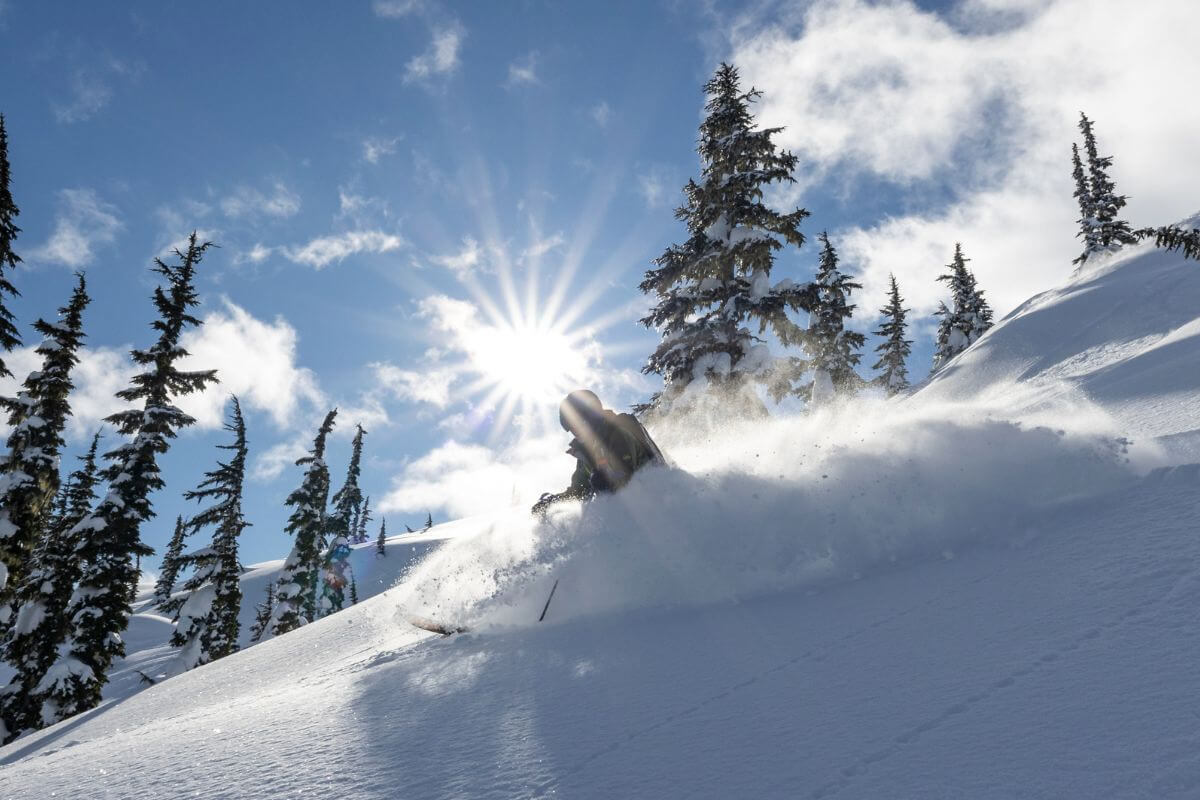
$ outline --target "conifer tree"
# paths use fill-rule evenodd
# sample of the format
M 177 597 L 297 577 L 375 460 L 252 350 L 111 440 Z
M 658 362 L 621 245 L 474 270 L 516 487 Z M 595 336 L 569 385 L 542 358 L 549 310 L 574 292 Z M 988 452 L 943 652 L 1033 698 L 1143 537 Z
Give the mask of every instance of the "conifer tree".
M 350 590 L 350 601 L 352 605 L 357 604 L 359 601 L 356 584 L 356 581 L 352 573 L 351 575 Z
M 345 482 L 332 498 L 333 509 L 329 517 L 329 542 L 323 565 L 323 585 L 317 611 L 323 616 L 343 609 L 345 602 L 345 592 L 348 582 L 348 560 L 351 549 L 350 545 L 356 532 L 364 497 L 357 483 L 361 473 L 361 459 L 365 430 L 358 424 L 352 444 L 352 452 Z
M 432 528 L 434 523 L 433 522 L 431 512 L 427 512 L 427 519 L 424 525 L 424 530 L 428 530 Z
M 907 375 L 906 360 L 911 352 L 912 341 L 905 339 L 907 309 L 903 308 L 897 282 L 894 275 L 890 275 L 890 291 L 888 304 L 880 310 L 884 320 L 874 334 L 883 338 L 883 342 L 875 348 L 880 357 L 872 369 L 883 369 L 874 381 L 886 390 L 890 397 L 909 389 L 909 383 Z
M 54 661 L 58 644 L 65 636 L 69 622 L 65 613 L 81 571 L 81 564 L 76 555 L 79 535 L 72 529 L 88 514 L 96 496 L 95 487 L 98 480 L 96 458 L 100 435 L 97 431 L 85 455 L 78 457 L 83 464 L 68 477 L 59 507 L 36 554 L 34 567 L 18 591 L 18 610 L 12 632 L 3 650 L 4 659 L 14 671 L 14 676 L 6 689 L 0 691 L 0 728 L 10 731 L 12 736 L 41 726 L 41 709 L 34 690 L 41 677 Z M 6 734 L 0 730 L 0 745 L 7 740 Z
M 133 377 L 131 386 L 116 395 L 125 402 L 141 403 L 141 407 L 119 412 L 107 418 L 128 441 L 104 456 L 110 461 L 102 476 L 109 483 L 109 492 L 74 529 L 82 538 L 77 554 L 86 565 L 68 609 L 71 626 L 58 658 L 36 689 L 45 696 L 44 715 L 47 724 L 97 706 L 113 660 L 125 654 L 123 634 L 132 612 L 131 603 L 138 579 L 134 556 L 154 553 L 140 539 L 141 524 L 153 516 L 150 494 L 164 486 L 157 458 L 166 452 L 179 430 L 195 422 L 174 404 L 177 397 L 200 391 L 216 380 L 214 370 L 182 372 L 177 363 L 189 354 L 179 343 L 185 330 L 202 324 L 190 311 L 199 303 L 194 284 L 196 268 L 211 243 L 198 243 L 196 233 L 190 235 L 185 252 L 175 251 L 180 263 L 170 265 L 156 258 L 154 269 L 166 282 L 154 290 L 153 301 L 160 316 L 150 326 L 159 333 L 156 343 L 148 349 L 131 351 L 134 362 L 147 370 Z
M 1200 260 L 1200 230 L 1182 228 L 1173 225 L 1154 228 L 1147 228 L 1139 229 L 1133 233 L 1138 239 L 1153 238 L 1156 246 L 1171 252 L 1179 250 L 1185 258 Z
M 386 540 L 387 536 L 386 531 L 386 518 L 381 519 L 381 527 L 376 542 L 376 556 L 386 556 Z
M 41 368 L 30 373 L 17 396 L 3 400 L 10 428 L 0 482 L 0 632 L 6 631 L 17 589 L 26 577 L 32 552 L 44 532 L 60 482 L 59 465 L 64 430 L 70 413 L 69 395 L 73 387 L 71 372 L 78 360 L 77 352 L 83 340 L 82 315 L 90 300 L 83 276 L 78 274 L 76 286 L 68 303 L 59 309 L 59 317 L 54 324 L 38 318 L 33 328 L 44 337 L 35 350 L 42 358 Z
M 1091 228 L 1090 238 L 1085 234 L 1085 251 L 1074 263 L 1081 263 L 1094 253 L 1116 250 L 1121 245 L 1133 243 L 1137 240 L 1128 223 L 1120 218 L 1120 213 L 1126 202 L 1126 196 L 1116 194 L 1114 183 L 1107 173 L 1113 162 L 1112 156 L 1099 156 L 1092 121 L 1081 111 L 1079 128 L 1084 138 L 1084 146 L 1088 162 L 1088 181 L 1090 217 L 1086 217 Z M 1078 177 L 1076 183 L 1079 191 Z
M 367 528 L 369 523 L 372 519 L 370 512 L 370 498 L 369 496 L 364 499 L 360 512 L 356 516 L 355 534 L 353 538 L 353 544 L 365 544 L 369 539 Z
M 797 157 L 776 147 L 772 139 L 782 128 L 755 130 L 750 106 L 761 94 L 756 90 L 741 92 L 737 68 L 723 62 L 705 87 L 707 116 L 700 126 L 698 149 L 702 165 L 701 181 L 689 180 L 684 189 L 686 200 L 675 216 L 686 223 L 689 236 L 684 243 L 670 246 L 655 262 L 638 288 L 657 297 L 657 304 L 641 322 L 660 331 L 663 338 L 642 371 L 663 376 L 665 387 L 637 411 L 668 410 L 696 383 L 691 392 L 706 391 L 717 396 L 728 414 L 764 411 L 756 395 L 747 391 L 755 383 L 764 384 L 777 399 L 790 392 L 801 368 L 798 359 L 772 357 L 760 336 L 769 327 L 783 346 L 802 344 L 803 331 L 787 317 L 787 310 L 810 310 L 815 304 L 815 289 L 785 280 L 772 285 L 770 277 L 775 252 L 787 245 L 799 247 L 805 242 L 798 225 L 809 214 L 804 208 L 781 214 L 762 203 L 763 190 L 771 184 L 792 182 Z
M 13 244 L 21 229 L 14 223 L 20 212 L 11 195 L 11 171 L 8 153 L 8 142 L 4 116 L 0 113 L 0 348 L 8 352 L 21 344 L 14 317 L 5 304 L 4 296 L 20 296 L 18 291 L 5 273 L 15 271 L 16 267 L 22 260 L 13 250 Z M 12 373 L 0 358 L 0 377 L 11 377 Z
M 863 383 L 854 368 L 861 359 L 860 349 L 866 340 L 861 333 L 846 330 L 843 323 L 851 317 L 855 306 L 847 302 L 848 296 L 861 286 L 838 269 L 839 258 L 826 233 L 822 232 L 819 237 L 822 247 L 816 281 L 817 296 L 815 305 L 811 311 L 806 345 L 810 353 L 809 363 L 813 376 L 806 392 L 809 403 L 815 405 L 836 394 L 844 394 L 855 391 Z
M 354 516 L 363 503 L 363 495 L 358 483 L 361 473 L 361 461 L 363 446 L 363 438 L 367 432 L 360 425 L 356 425 L 356 432 L 352 442 L 352 451 L 344 485 L 332 496 L 331 503 L 333 508 L 329 518 L 329 531 L 332 536 L 341 535 L 349 539 L 356 533 Z
M 267 630 L 271 620 L 275 606 L 275 586 L 274 582 L 268 582 L 264 601 L 256 605 L 256 618 L 250 630 L 250 642 L 258 642 Z
M 1096 231 L 1096 222 L 1091 190 L 1079 153 L 1079 149 L 1077 143 L 1072 143 L 1072 158 L 1073 170 L 1072 175 L 1075 182 L 1074 196 L 1076 197 L 1080 211 L 1079 223 L 1080 227 L 1077 237 L 1082 239 L 1084 243 L 1084 249 L 1082 254 L 1072 261 L 1073 264 L 1082 264 L 1090 254 L 1098 250 Z
M 173 646 L 182 648 L 179 664 L 185 671 L 237 652 L 240 629 L 239 616 L 242 598 L 239 579 L 242 569 L 238 554 L 238 538 L 248 525 L 241 510 L 247 452 L 245 423 L 237 396 L 232 396 L 230 419 L 223 428 L 234 435 L 234 442 L 217 447 L 233 452 L 228 462 L 218 462 L 217 468 L 207 473 L 199 486 L 185 494 L 185 500 L 212 501 L 212 505 L 192 517 L 187 526 L 192 534 L 210 526 L 214 528 L 211 545 L 185 557 L 182 562 L 194 567 L 194 572 L 184 586 L 184 593 L 163 607 L 175 614 L 176 630 L 170 641 Z
M 189 529 L 182 516 L 178 516 L 172 538 L 169 542 L 160 569 L 160 574 L 154 590 L 154 602 L 159 605 L 167 602 L 174 591 L 179 572 L 182 566 L 183 548 Z
M 407 524 L 405 524 L 406 532 L 410 534 L 415 533 L 415 531 Z
M 992 326 L 992 311 L 976 283 L 974 276 L 966 266 L 967 259 L 963 256 L 961 243 L 956 243 L 954 257 L 947 267 L 950 271 L 938 277 L 938 280 L 948 282 L 952 293 L 952 307 L 947 309 L 943 303 L 938 313 L 943 317 L 939 325 L 937 346 L 935 352 L 934 371 L 941 369 L 946 363 L 971 345 Z
M 316 612 L 316 588 L 321 561 L 321 545 L 328 523 L 326 512 L 329 488 L 329 473 L 324 458 L 326 440 L 334 425 L 337 410 L 333 409 L 326 416 L 316 436 L 310 453 L 296 461 L 297 466 L 306 467 L 301 485 L 288 496 L 286 504 L 293 509 L 285 529 L 294 537 L 294 545 L 284 565 L 275 592 L 275 606 L 270 624 L 272 635 L 281 635 L 312 621 Z

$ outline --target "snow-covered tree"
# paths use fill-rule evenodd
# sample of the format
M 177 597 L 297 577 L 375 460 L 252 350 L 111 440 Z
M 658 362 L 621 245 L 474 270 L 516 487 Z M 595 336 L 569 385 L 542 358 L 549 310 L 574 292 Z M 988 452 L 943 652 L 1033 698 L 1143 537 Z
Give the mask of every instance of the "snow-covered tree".
M 1080 229 L 1076 236 L 1084 241 L 1084 249 L 1081 255 L 1074 259 L 1071 263 L 1082 264 L 1090 254 L 1098 250 L 1097 237 L 1097 230 L 1091 190 L 1079 153 L 1078 143 L 1072 143 L 1072 159 L 1073 169 L 1072 176 L 1075 183 L 1075 189 L 1073 194 L 1079 206 L 1080 216 L 1078 221 Z
M 176 629 L 170 641 L 173 646 L 182 648 L 179 658 L 179 666 L 185 670 L 208 663 L 237 651 L 240 629 L 239 616 L 242 598 L 239 578 L 243 570 L 238 555 L 238 538 L 248 525 L 241 510 L 247 452 L 245 423 L 237 397 L 233 395 L 229 420 L 223 427 L 235 436 L 232 444 L 218 445 L 220 449 L 232 451 L 231 458 L 208 473 L 196 489 L 185 494 L 185 499 L 213 503 L 190 519 L 188 526 L 192 534 L 210 526 L 214 528 L 210 546 L 185 556 L 182 563 L 195 567 L 193 573 L 183 587 L 183 593 L 164 606 L 165 610 L 175 613 Z
M 1185 258 L 1200 260 L 1200 230 L 1182 228 L 1172 225 L 1139 229 L 1133 233 L 1138 239 L 1153 238 L 1156 246 L 1171 252 L 1179 250 Z
M 351 605 L 357 604 L 359 601 L 357 590 L 356 581 L 353 575 L 351 575 L 350 589 L 349 593 Z
M 839 258 L 826 233 L 822 232 L 819 237 L 822 247 L 816 281 L 817 293 L 816 303 L 811 310 L 806 342 L 806 348 L 810 354 L 809 367 L 812 371 L 812 378 L 804 393 L 810 404 L 817 405 L 835 395 L 854 392 L 863 382 L 854 369 L 861 359 L 859 351 L 865 341 L 863 334 L 844 329 L 845 321 L 851 317 L 855 306 L 848 303 L 849 294 L 862 287 L 838 269 Z
M 328 526 L 326 511 L 329 489 L 329 473 L 324 458 L 326 440 L 334 425 L 337 410 L 333 409 L 326 416 L 316 436 L 310 453 L 296 461 L 297 466 L 306 467 L 301 485 L 289 495 L 285 503 L 293 509 L 285 529 L 294 537 L 294 545 L 283 567 L 275 593 L 275 606 L 271 621 L 271 635 L 281 635 L 312 621 L 316 612 L 316 589 L 322 557 L 321 544 Z
M 433 527 L 433 522 L 431 512 L 427 512 L 427 519 L 424 524 L 423 529 L 427 531 Z
M 790 392 L 802 366 L 796 358 L 773 357 L 760 335 L 769 328 L 783 346 L 802 344 L 803 330 L 787 317 L 788 310 L 810 310 L 815 303 L 815 289 L 786 280 L 770 283 L 775 252 L 787 245 L 798 247 L 805 242 L 798 226 L 809 213 L 801 208 L 785 214 L 768 208 L 761 199 L 766 186 L 790 182 L 798 158 L 778 148 L 771 139 L 781 128 L 756 130 L 750 106 L 761 94 L 755 90 L 741 92 L 736 67 L 723 63 L 705 86 L 707 115 L 700 127 L 698 149 L 702 165 L 701 181 L 690 180 L 684 188 L 686 199 L 675 215 L 686 223 L 689 235 L 685 243 L 673 245 L 657 258 L 638 288 L 657 297 L 657 303 L 641 323 L 661 331 L 662 340 L 642 370 L 662 376 L 665 388 L 637 410 L 668 410 L 682 400 L 686 406 L 706 391 L 717 395 L 729 414 L 763 410 L 756 396 L 747 390 L 761 383 L 777 398 Z
M 369 522 L 373 519 L 370 513 L 370 498 L 368 495 L 364 500 L 361 508 L 356 517 L 355 533 L 353 539 L 353 544 L 361 544 L 366 543 L 369 539 L 369 535 L 367 530 Z
M 100 435 L 97 431 L 87 452 L 80 458 L 82 466 L 73 472 L 65 483 L 61 501 L 34 556 L 34 566 L 17 593 L 18 609 L 10 635 L 3 650 L 4 659 L 15 672 L 10 684 L 0 692 L 0 726 L 15 736 L 23 731 L 40 727 L 41 719 L 35 688 L 42 676 L 54 661 L 58 644 L 65 635 L 69 621 L 65 613 L 82 566 L 76 554 L 78 538 L 72 529 L 88 514 L 96 496 L 95 488 L 98 478 L 96 459 Z M 7 740 L 5 732 L 0 729 L 0 744 Z
M 250 642 L 258 642 L 266 631 L 271 621 L 275 605 L 275 586 L 274 582 L 269 582 L 266 589 L 266 596 L 263 602 L 256 605 L 256 617 L 250 631 Z
M 386 541 L 387 537 L 386 528 L 386 517 L 381 520 L 380 530 L 376 542 L 376 556 L 386 556 Z
M 183 548 L 189 529 L 182 516 L 178 516 L 175 525 L 174 532 L 165 552 L 160 569 L 160 574 L 155 586 L 154 595 L 154 602 L 160 605 L 168 601 L 174 591 L 178 574 L 182 566 Z
M 14 224 L 19 212 L 11 193 L 11 170 L 8 155 L 8 142 L 4 116 L 0 114 L 0 348 L 10 351 L 21 344 L 14 317 L 5 304 L 4 296 L 19 296 L 18 292 L 5 273 L 14 271 L 22 259 L 13 251 L 13 244 L 21 229 Z M 0 358 L 0 376 L 11 377 L 12 373 Z
M 1072 263 L 1082 263 L 1093 254 L 1115 250 L 1122 245 L 1136 242 L 1137 238 L 1127 222 L 1120 218 L 1120 213 L 1126 202 L 1126 196 L 1116 194 L 1115 185 L 1108 173 L 1113 161 L 1112 156 L 1099 156 L 1092 121 L 1081 111 L 1079 127 L 1084 139 L 1084 149 L 1087 155 L 1088 171 L 1086 184 L 1087 202 L 1080 198 L 1081 217 L 1081 234 L 1085 242 L 1085 251 Z M 1081 191 L 1081 183 L 1078 174 L 1081 170 L 1076 149 L 1073 161 L 1075 167 L 1076 193 Z
M 122 636 L 132 612 L 131 603 L 139 579 L 134 557 L 154 553 L 140 538 L 141 524 L 153 516 L 150 494 L 164 486 L 157 457 L 167 452 L 177 432 L 195 421 L 174 404 L 178 397 L 200 391 L 216 380 L 215 371 L 181 371 L 177 363 L 189 355 L 180 342 L 184 330 L 201 324 L 190 312 L 199 303 L 194 284 L 196 268 L 211 243 L 199 243 L 194 232 L 189 238 L 186 251 L 175 251 L 179 264 L 168 264 L 156 258 L 154 270 L 165 279 L 165 285 L 156 288 L 152 297 L 159 316 L 151 325 L 160 334 L 153 347 L 131 351 L 134 362 L 147 370 L 133 377 L 131 386 L 117 393 L 121 400 L 142 405 L 107 417 L 127 441 L 105 456 L 110 462 L 102 474 L 110 489 L 93 510 L 73 530 L 81 538 L 77 554 L 86 564 L 69 606 L 70 629 L 57 658 L 35 690 L 44 698 L 43 719 L 48 724 L 97 706 L 111 663 L 126 652 Z
M 912 342 L 904 338 L 907 329 L 906 318 L 909 309 L 903 308 L 903 304 L 894 275 L 890 275 L 890 290 L 888 304 L 880 310 L 884 320 L 873 334 L 884 339 L 875 349 L 881 356 L 872 369 L 883 370 L 874 381 L 886 390 L 889 396 L 895 395 L 908 389 L 909 384 L 905 359 L 910 355 Z
M 361 474 L 361 459 L 365 430 L 358 424 L 352 443 L 352 452 L 344 484 L 332 497 L 332 509 L 328 519 L 328 547 L 323 564 L 323 585 L 318 603 L 318 613 L 323 616 L 341 610 L 345 603 L 345 590 L 348 584 L 348 560 L 351 549 L 350 545 L 357 532 L 357 517 L 361 516 L 363 497 L 358 481 Z
M 967 259 L 963 256 L 961 243 L 956 243 L 954 257 L 948 266 L 949 272 L 939 276 L 938 280 L 947 282 L 952 292 L 952 303 L 949 309 L 943 303 L 937 312 L 940 317 L 933 371 L 941 369 L 946 363 L 971 345 L 992 326 L 992 311 L 976 283 L 975 277 L 966 266 Z
M 69 395 L 73 387 L 71 372 L 78 360 L 77 352 L 83 340 L 82 315 L 90 300 L 83 276 L 79 275 L 69 302 L 60 309 L 56 322 L 36 321 L 33 328 L 44 337 L 34 351 L 42 358 L 40 369 L 29 373 L 16 397 L 0 401 L 8 413 L 9 434 L 0 479 L 0 633 L 7 629 L 17 589 L 25 578 L 30 564 L 30 555 L 43 534 L 60 484 L 59 465 L 64 429 L 70 414 Z
M 352 450 L 345 481 L 342 486 L 333 496 L 331 500 L 332 510 L 329 516 L 329 530 L 332 535 L 340 534 L 349 538 L 356 532 L 353 525 L 355 512 L 360 508 L 363 501 L 363 495 L 358 483 L 361 473 L 361 461 L 363 446 L 363 438 L 367 432 L 360 425 L 356 425 L 356 432 L 352 442 Z

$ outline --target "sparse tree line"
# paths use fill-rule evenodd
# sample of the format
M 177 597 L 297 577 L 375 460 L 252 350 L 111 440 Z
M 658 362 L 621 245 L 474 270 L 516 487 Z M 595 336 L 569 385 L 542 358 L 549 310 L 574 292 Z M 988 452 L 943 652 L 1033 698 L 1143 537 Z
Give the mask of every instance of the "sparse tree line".
M 180 431 L 196 422 L 176 405 L 179 399 L 217 382 L 215 370 L 185 371 L 178 365 L 189 353 L 180 345 L 183 333 L 202 324 L 191 312 L 200 302 L 194 285 L 197 268 L 211 245 L 192 234 L 170 263 L 156 258 L 152 270 L 160 279 L 152 294 L 154 342 L 130 353 L 139 371 L 116 397 L 132 407 L 107 417 L 118 443 L 101 454 L 101 432 L 95 433 L 77 468 L 61 479 L 60 464 L 71 409 L 72 375 L 85 336 L 83 318 L 90 301 L 85 277 L 78 273 L 72 293 L 53 321 L 39 319 L 31 326 L 42 339 L 34 350 L 42 364 L 26 377 L 15 397 L 0 398 L 10 428 L 0 454 L 0 656 L 15 674 L 0 690 L 0 743 L 97 706 L 113 662 L 126 654 L 123 636 L 133 612 L 142 558 L 154 554 L 141 538 L 142 525 L 154 516 L 150 495 L 166 486 L 158 462 Z M 217 447 L 229 455 L 183 496 L 202 505 L 190 519 L 178 518 L 152 601 L 176 623 L 169 643 L 180 649 L 176 667 L 183 671 L 229 655 L 239 649 L 242 568 L 237 540 L 249 525 L 241 509 L 248 450 L 246 427 L 239 400 L 232 396 L 226 429 L 232 440 Z M 251 640 L 281 634 L 358 601 L 357 584 L 348 560 L 352 546 L 369 542 L 370 501 L 358 487 L 364 430 L 358 426 L 346 481 L 326 509 L 329 480 L 323 449 L 337 410 L 328 413 L 310 453 L 296 463 L 305 468 L 302 485 L 286 499 L 293 511 L 286 527 L 295 543 L 282 574 L 260 605 Z M 0 115 L 0 354 L 23 344 L 7 301 L 20 294 L 10 278 L 21 260 L 15 250 L 19 210 L 12 196 L 6 121 Z M 211 529 L 211 539 L 201 547 L 185 553 L 186 538 Z M 375 557 L 387 556 L 386 522 L 382 520 L 374 546 Z M 1 356 L 0 376 L 13 377 Z
M 736 67 L 723 63 L 703 89 L 708 97 L 697 147 L 703 172 L 684 186 L 684 202 L 675 215 L 687 225 L 688 239 L 670 246 L 655 262 L 638 288 L 658 301 L 641 323 L 660 332 L 662 339 L 642 370 L 663 377 L 664 388 L 634 410 L 644 414 L 667 413 L 713 401 L 736 413 L 765 413 L 756 389 L 763 389 L 777 402 L 790 395 L 804 399 L 811 408 L 874 384 L 893 396 L 910 388 L 906 363 L 913 342 L 906 338 L 907 314 L 895 277 L 891 276 L 888 302 L 881 310 L 874 378 L 865 381 L 857 371 L 866 337 L 845 327 L 855 308 L 849 297 L 862 286 L 840 268 L 838 255 L 827 233 L 821 232 L 818 270 L 812 281 L 770 280 L 775 257 L 785 247 L 800 248 L 807 239 L 798 227 L 811 213 L 801 207 L 784 214 L 764 204 L 764 191 L 773 184 L 793 183 L 798 158 L 771 142 L 781 128 L 755 129 L 751 105 L 761 95 L 757 90 L 741 91 Z M 1081 118 L 1087 169 L 1075 144 L 1073 162 L 1084 252 L 1074 263 L 1149 237 L 1158 246 L 1200 260 L 1200 233 L 1171 226 L 1133 230 L 1119 216 L 1127 198 L 1117 194 L 1108 172 L 1113 158 L 1099 156 L 1090 120 Z M 946 282 L 951 298 L 941 303 L 931 372 L 937 373 L 991 328 L 993 314 L 958 242 L 950 262 L 937 280 Z M 770 355 L 768 333 L 787 355 Z M 790 315 L 799 311 L 807 315 L 807 325 L 801 326 Z

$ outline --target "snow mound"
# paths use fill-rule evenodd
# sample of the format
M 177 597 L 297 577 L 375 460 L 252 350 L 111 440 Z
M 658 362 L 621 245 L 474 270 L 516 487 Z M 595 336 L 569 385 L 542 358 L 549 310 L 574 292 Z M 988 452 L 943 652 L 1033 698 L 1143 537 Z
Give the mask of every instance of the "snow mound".
M 866 399 L 816 414 L 731 427 L 703 443 L 667 448 L 684 469 L 644 469 L 621 493 L 562 508 L 540 523 L 519 510 L 472 535 L 451 540 L 414 567 L 393 593 L 401 616 L 420 616 L 478 627 L 523 625 L 536 622 L 555 580 L 559 585 L 546 621 L 637 609 L 736 602 L 759 595 L 855 579 L 898 562 L 950 558 L 963 546 L 1016 544 L 1034 532 L 1032 521 L 1050 506 L 1118 488 L 1159 461 L 1154 449 L 1133 449 L 1112 431 L 1106 414 L 1085 404 L 1056 408 L 1052 417 L 1073 420 L 1072 428 L 1038 426 L 1036 416 L 1018 420 L 977 404 L 903 403 Z
M 1035 296 L 1017 308 L 931 380 L 917 395 L 936 400 L 970 401 L 985 396 L 1015 409 L 1031 409 L 1065 395 L 1078 395 L 1104 408 L 1114 418 L 1114 424 L 1135 439 L 1154 439 L 1174 453 L 1177 460 L 1200 460 L 1200 317 L 1200 264 L 1145 243 L 1091 259 L 1065 285 Z M 995 395 L 998 384 L 1021 389 L 1017 395 L 1001 399 Z M 1200 214 L 1181 223 L 1181 227 L 1200 226 Z

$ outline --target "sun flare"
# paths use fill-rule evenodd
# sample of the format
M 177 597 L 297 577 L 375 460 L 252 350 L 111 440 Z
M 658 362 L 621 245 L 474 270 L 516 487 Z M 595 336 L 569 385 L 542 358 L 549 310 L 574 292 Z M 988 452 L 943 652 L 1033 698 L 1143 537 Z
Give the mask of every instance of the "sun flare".
M 473 355 L 475 363 L 484 377 L 506 395 L 530 404 L 556 404 L 564 393 L 574 387 L 574 383 L 584 379 L 588 371 L 588 356 L 567 333 L 546 325 L 505 325 L 490 328 L 481 339 L 480 346 Z

